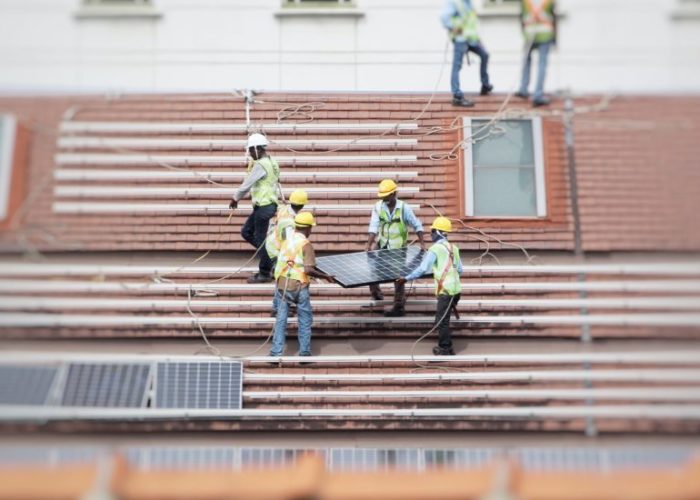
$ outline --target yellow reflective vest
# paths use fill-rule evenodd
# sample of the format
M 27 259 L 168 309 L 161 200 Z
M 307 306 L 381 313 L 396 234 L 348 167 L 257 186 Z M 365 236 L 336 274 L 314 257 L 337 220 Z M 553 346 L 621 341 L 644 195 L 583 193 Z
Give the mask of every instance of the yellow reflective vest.
M 404 202 L 398 199 L 392 215 L 387 206 L 383 201 L 376 202 L 375 209 L 379 216 L 379 248 L 383 248 L 394 249 L 406 247 L 408 236 L 408 231 L 403 216 Z
M 459 248 L 456 245 L 449 243 L 446 239 L 432 245 L 429 250 L 437 257 L 432 269 L 435 282 L 435 295 L 455 295 L 461 293 L 461 283 L 458 268 L 458 264 L 460 260 Z
M 452 37 L 453 41 L 457 38 L 463 38 L 469 42 L 475 43 L 479 41 L 479 36 L 478 32 L 479 24 L 478 17 L 474 9 L 468 9 L 462 0 L 453 0 L 453 3 L 458 13 L 457 15 L 452 17 L 452 29 L 461 28 L 461 34 L 453 34 Z
M 523 0 L 522 19 L 526 39 L 534 41 L 534 43 L 546 43 L 551 41 L 555 38 L 554 21 L 554 0 Z
M 251 189 L 251 196 L 253 204 L 257 206 L 264 206 L 277 203 L 278 199 L 278 188 L 280 172 L 279 166 L 275 160 L 269 157 L 265 157 L 256 161 L 251 161 L 248 166 L 248 173 L 250 173 L 256 163 L 260 164 L 266 172 L 266 176 L 255 183 Z
M 290 239 L 283 241 L 280 250 L 274 273 L 276 280 L 283 276 L 289 279 L 294 279 L 302 283 L 306 284 L 310 281 L 309 277 L 304 270 L 304 255 L 303 250 L 305 245 L 309 243 L 306 237 L 302 234 L 295 231 Z
M 278 256 L 283 240 L 284 241 L 287 229 L 294 228 L 294 218 L 295 214 L 291 207 L 287 205 L 280 205 L 277 211 L 274 224 L 270 224 L 265 243 L 266 251 L 272 260 Z

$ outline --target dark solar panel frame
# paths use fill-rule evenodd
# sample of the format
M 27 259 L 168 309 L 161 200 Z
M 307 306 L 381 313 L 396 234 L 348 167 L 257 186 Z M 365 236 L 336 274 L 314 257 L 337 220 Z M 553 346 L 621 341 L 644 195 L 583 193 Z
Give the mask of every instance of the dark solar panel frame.
M 410 246 L 401 249 L 379 250 L 320 257 L 316 258 L 316 268 L 333 276 L 338 284 L 345 288 L 350 288 L 375 284 L 391 282 L 404 277 L 419 266 L 425 254 L 418 246 Z
M 158 362 L 156 371 L 154 408 L 205 409 L 240 409 L 242 405 L 242 363 L 234 361 L 222 361 L 218 362 Z
M 145 407 L 148 395 L 148 390 L 151 377 L 151 363 L 69 363 L 60 405 L 78 407 L 129 408 Z
M 29 365 L 9 365 L 1 364 L 0 369 L 0 405 L 16 405 L 39 406 L 46 405 L 52 393 L 59 367 L 53 366 Z

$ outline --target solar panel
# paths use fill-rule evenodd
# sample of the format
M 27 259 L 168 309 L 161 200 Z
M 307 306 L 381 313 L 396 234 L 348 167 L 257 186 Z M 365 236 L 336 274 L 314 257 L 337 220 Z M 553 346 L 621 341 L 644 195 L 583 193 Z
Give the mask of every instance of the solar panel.
M 335 277 L 337 283 L 346 288 L 358 287 L 375 283 L 383 283 L 393 281 L 408 274 L 419 266 L 424 254 L 419 247 L 411 246 L 400 249 L 379 250 L 321 257 L 316 258 L 316 268 Z
M 241 363 L 233 361 L 216 362 L 162 362 L 157 364 L 156 393 L 156 407 L 161 408 L 214 409 L 241 409 L 242 367 Z
M 0 405 L 44 405 L 46 402 L 57 372 L 57 368 L 48 366 L 28 366 L 2 365 L 0 368 Z
M 150 364 L 126 364 L 70 363 L 61 406 L 97 407 L 115 407 L 126 408 L 141 407 L 145 405 L 145 398 L 150 372 Z

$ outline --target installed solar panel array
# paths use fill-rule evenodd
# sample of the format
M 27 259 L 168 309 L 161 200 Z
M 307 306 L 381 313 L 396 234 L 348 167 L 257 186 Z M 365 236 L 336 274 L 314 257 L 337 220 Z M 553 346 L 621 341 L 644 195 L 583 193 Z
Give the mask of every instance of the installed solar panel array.
M 150 364 L 96 364 L 76 363 L 69 366 L 62 402 L 62 406 L 97 407 L 110 407 L 131 408 L 145 406 L 146 393 L 150 372 Z
M 389 250 L 379 250 L 368 252 L 362 252 L 322 257 L 316 258 L 316 267 L 322 271 L 333 276 L 340 285 L 347 288 L 356 287 L 376 283 L 383 283 L 393 281 L 399 278 L 404 277 L 420 265 L 424 253 L 417 246 L 410 246 L 405 248 Z
M 159 408 L 195 408 L 218 409 L 241 409 L 242 374 L 242 364 L 235 362 L 204 362 L 191 363 L 183 362 L 175 363 L 157 363 L 156 396 L 155 406 Z
M 191 409 L 240 409 L 242 404 L 242 366 L 240 362 L 223 361 L 219 362 L 93 363 L 58 363 L 54 365 L 10 365 L 0 364 L 0 406 L 50 406 L 106 408 L 145 408 L 149 407 Z M 151 384 L 155 395 L 149 406 L 149 400 Z M 157 379 L 152 381 L 154 373 Z
M 42 405 L 46 404 L 57 373 L 57 367 L 41 366 L 0 365 L 0 405 Z

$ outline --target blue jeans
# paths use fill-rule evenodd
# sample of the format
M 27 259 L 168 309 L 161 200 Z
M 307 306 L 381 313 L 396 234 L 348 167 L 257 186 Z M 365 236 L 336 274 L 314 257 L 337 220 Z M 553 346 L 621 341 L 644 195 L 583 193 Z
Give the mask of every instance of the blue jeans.
M 532 52 L 537 49 L 539 53 L 538 75 L 534 97 L 535 101 L 544 97 L 544 84 L 546 75 L 549 51 L 553 44 L 552 42 L 545 42 L 547 43 L 533 44 L 526 56 L 524 62 L 520 89 L 520 93 L 525 95 L 528 94 L 528 90 L 530 82 Z
M 283 290 L 278 290 L 275 294 L 279 294 L 276 320 L 270 356 L 281 356 L 284 350 L 286 337 L 287 323 L 289 308 L 289 303 L 297 304 L 298 330 L 299 355 L 311 355 L 311 328 L 313 320 L 312 310 L 310 301 L 309 286 L 300 289 L 294 292 L 287 291 L 283 301 L 282 296 Z
M 480 60 L 480 76 L 482 85 L 489 85 L 488 66 L 489 55 L 483 46 L 480 41 L 474 42 L 468 42 L 454 42 L 454 53 L 451 78 L 451 90 L 454 97 L 460 99 L 464 96 L 460 86 L 460 79 L 459 75 L 462 68 L 464 58 L 468 52 L 472 52 L 479 56 Z

